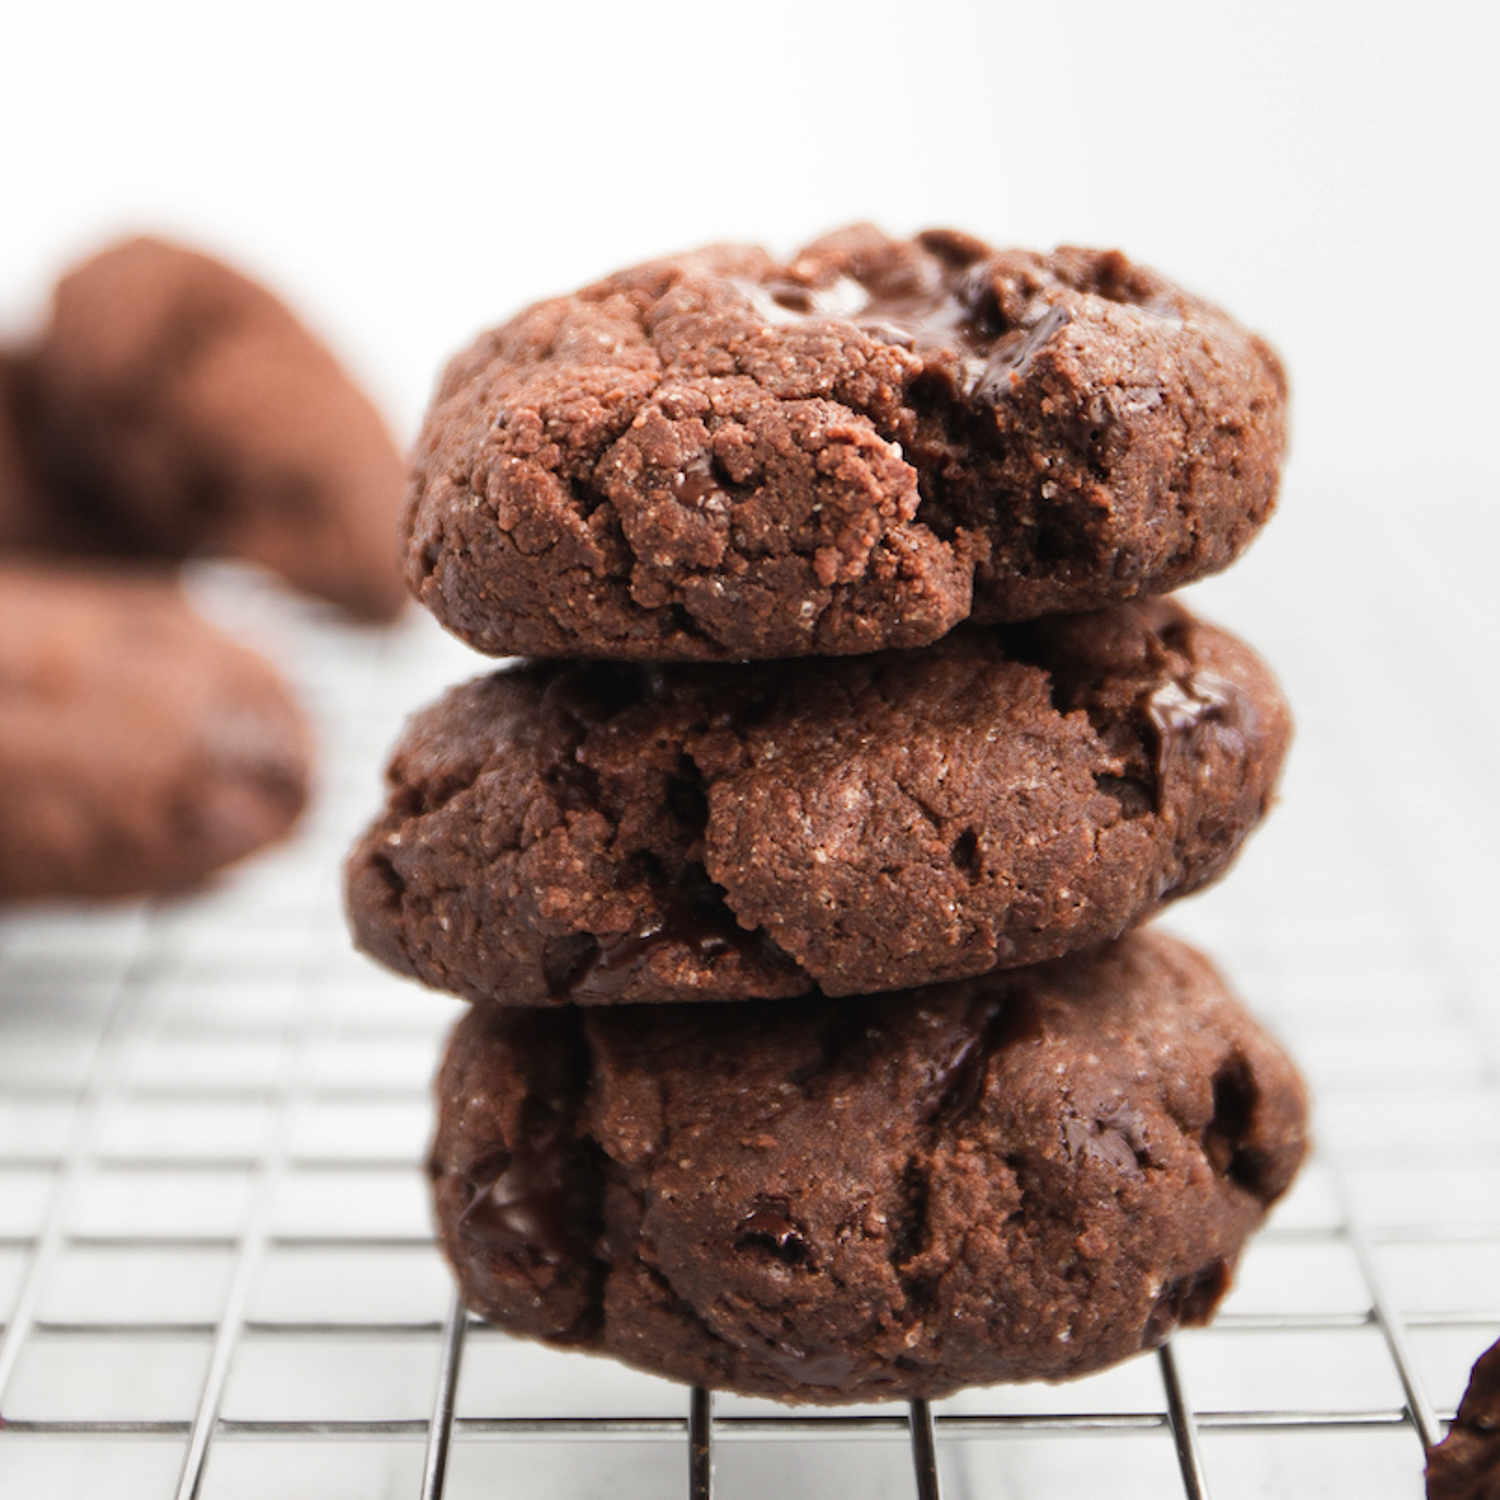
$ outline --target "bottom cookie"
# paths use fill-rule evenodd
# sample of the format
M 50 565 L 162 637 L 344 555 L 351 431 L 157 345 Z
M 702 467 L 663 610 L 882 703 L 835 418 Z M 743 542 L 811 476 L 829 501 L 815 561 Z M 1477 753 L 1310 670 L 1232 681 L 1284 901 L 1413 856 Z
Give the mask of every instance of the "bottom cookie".
M 791 1401 L 828 1403 L 939 1396 L 968 1385 L 1076 1377 L 1163 1342 L 1179 1324 L 1205 1322 L 1223 1293 L 1245 1239 L 1292 1180 L 1306 1149 L 1306 1097 L 1292 1065 L 1231 997 L 1203 957 L 1161 934 L 1137 933 L 1096 952 L 934 988 L 865 998 L 471 1013 L 454 1032 L 438 1083 L 440 1117 L 430 1164 L 439 1234 L 468 1306 L 514 1333 L 604 1354 L 668 1378 Z

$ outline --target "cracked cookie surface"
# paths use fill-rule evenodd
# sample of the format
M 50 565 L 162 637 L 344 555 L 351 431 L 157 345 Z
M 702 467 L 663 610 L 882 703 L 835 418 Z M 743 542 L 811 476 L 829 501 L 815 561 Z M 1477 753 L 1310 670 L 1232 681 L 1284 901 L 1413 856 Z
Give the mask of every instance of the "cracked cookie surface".
M 924 984 L 1037 961 L 1113 937 L 1220 873 L 1268 806 L 1290 731 L 1275 681 L 1248 647 L 1167 600 L 1018 625 L 965 628 L 926 648 L 847 659 L 715 666 L 533 663 L 461 685 L 412 721 L 391 762 L 389 806 L 350 854 L 349 911 L 359 945 L 394 969 L 477 1002 L 515 1005 L 620 1003 L 859 993 Z
M 943 1395 L 967 1384 L 1074 1377 L 1163 1342 L 1180 1323 L 1204 1323 L 1225 1290 L 1243 1242 L 1291 1180 L 1306 1149 L 1306 1100 L 1294 1069 L 1191 948 L 1157 933 L 1139 933 L 1089 954 L 928 990 L 872 998 L 557 1012 L 473 1011 L 455 1030 L 438 1083 L 439 1123 L 429 1165 L 442 1242 L 469 1306 L 512 1332 L 605 1354 L 671 1378 L 788 1400 L 831 1403 Z
M 1272 511 L 1284 442 L 1285 381 L 1274 353 L 1220 311 L 1113 251 L 998 252 L 964 235 L 941 230 L 900 242 L 864 226 L 825 237 L 783 265 L 753 247 L 717 247 L 644 265 L 525 311 L 451 362 L 416 447 L 409 501 L 408 583 L 447 628 L 487 653 L 667 660 L 854 654 L 930 643 L 960 621 L 1021 620 L 1166 592 L 1232 562 Z

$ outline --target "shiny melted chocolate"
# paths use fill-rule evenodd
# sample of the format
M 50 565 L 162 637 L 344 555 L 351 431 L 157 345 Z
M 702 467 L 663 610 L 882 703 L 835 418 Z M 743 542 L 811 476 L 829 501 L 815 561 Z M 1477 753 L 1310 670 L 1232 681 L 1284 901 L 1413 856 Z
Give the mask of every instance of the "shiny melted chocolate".
M 946 1083 L 934 1115 L 947 1119 L 961 1117 L 976 1107 L 983 1096 L 990 1060 L 1007 1048 L 1043 1040 L 1046 1031 L 1041 1009 L 1034 995 L 1017 986 L 1009 992 L 979 1028 L 970 1032 L 948 1064 Z
M 1147 695 L 1142 708 L 1156 735 L 1156 801 L 1158 814 L 1165 808 L 1167 783 L 1173 774 L 1196 756 L 1205 731 L 1211 726 L 1243 738 L 1250 709 L 1246 696 L 1235 684 L 1213 673 L 1199 672 L 1168 682 Z
M 1206 1321 L 1227 1290 L 1230 1280 L 1230 1268 L 1224 1260 L 1215 1259 L 1191 1274 L 1177 1278 L 1163 1287 L 1156 1299 L 1142 1334 L 1141 1349 L 1157 1348 L 1182 1324 L 1201 1324 Z
M 759 1206 L 741 1221 L 735 1241 L 735 1250 L 756 1247 L 771 1254 L 788 1265 L 806 1265 L 811 1259 L 811 1250 L 803 1231 L 791 1218 L 789 1205 L 783 1200 L 773 1200 Z
M 574 1112 L 565 1076 L 568 1059 L 554 1054 L 550 1059 L 560 1075 L 524 1101 L 515 1138 L 505 1143 L 507 1147 L 468 1172 L 468 1183 L 472 1196 L 457 1224 L 461 1235 L 490 1252 L 529 1257 L 551 1265 L 571 1263 L 587 1250 L 594 1231 L 589 1221 L 591 1193 L 588 1172 L 570 1121 Z
M 741 1222 L 739 1233 L 741 1239 L 753 1238 L 767 1240 L 779 1250 L 784 1250 L 802 1240 L 797 1228 L 788 1216 L 788 1210 L 785 1205 L 777 1206 L 764 1206 L 754 1211 Z
M 1063 1131 L 1066 1148 L 1071 1159 L 1088 1158 L 1126 1174 L 1137 1174 L 1150 1163 L 1144 1117 L 1131 1107 L 1123 1105 L 1107 1117 L 1092 1121 L 1076 1117 L 1064 1120 Z
M 711 460 L 704 454 L 693 460 L 675 476 L 671 487 L 674 498 L 683 504 L 698 508 L 714 509 L 712 502 L 718 499 L 726 502 L 731 498 L 714 477 Z
M 712 909 L 685 896 L 675 895 L 663 899 L 656 917 L 640 930 L 609 941 L 598 941 L 595 950 L 566 978 L 563 998 L 579 1003 L 612 1001 L 621 994 L 658 948 L 681 947 L 706 964 L 725 954 L 736 953 L 751 961 L 763 948 L 766 940 L 760 932 L 741 929 L 726 908 Z
M 1034 298 L 1023 323 L 1011 323 L 999 312 L 985 264 L 963 268 L 942 263 L 923 276 L 911 271 L 882 280 L 859 281 L 846 275 L 823 287 L 809 287 L 790 280 L 740 284 L 758 312 L 772 324 L 836 318 L 882 339 L 953 363 L 951 371 L 959 396 L 993 403 L 1010 394 L 1023 378 L 1036 355 L 1071 319 L 1068 309 Z
M 578 1237 L 569 1213 L 570 1194 L 560 1171 L 561 1155 L 526 1149 L 513 1156 L 508 1166 L 488 1183 L 475 1184 L 475 1195 L 459 1219 L 459 1231 L 472 1242 L 505 1254 L 532 1252 L 549 1264 L 562 1264 L 578 1252 Z

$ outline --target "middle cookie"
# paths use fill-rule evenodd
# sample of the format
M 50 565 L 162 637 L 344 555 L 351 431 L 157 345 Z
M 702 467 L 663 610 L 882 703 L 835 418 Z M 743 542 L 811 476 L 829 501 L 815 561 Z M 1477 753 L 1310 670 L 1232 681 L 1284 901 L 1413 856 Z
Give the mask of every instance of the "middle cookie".
M 462 684 L 413 720 L 392 761 L 390 805 L 349 858 L 349 911 L 359 945 L 394 969 L 477 1002 L 514 1005 L 626 1003 L 864 993 L 943 981 L 1042 960 L 1113 937 L 1218 875 L 1268 806 L 1290 733 L 1289 716 L 1271 673 L 1247 646 L 1166 600 L 1012 626 L 965 628 L 924 649 L 854 658 L 709 667 L 534 663 Z

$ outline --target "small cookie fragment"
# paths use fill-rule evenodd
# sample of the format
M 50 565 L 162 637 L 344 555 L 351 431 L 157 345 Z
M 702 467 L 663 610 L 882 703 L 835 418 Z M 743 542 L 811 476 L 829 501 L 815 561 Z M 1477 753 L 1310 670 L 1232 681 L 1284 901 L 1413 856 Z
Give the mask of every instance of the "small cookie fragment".
M 1292 1065 L 1225 990 L 1208 962 L 1184 945 L 1148 931 L 1089 954 L 933 989 L 872 998 L 555 1012 L 473 1011 L 455 1030 L 438 1083 L 439 1123 L 429 1165 L 441 1238 L 467 1305 L 511 1332 L 613 1357 L 651 1372 L 724 1390 L 817 1404 L 940 1396 L 967 1385 L 1073 1378 L 1164 1342 L 1178 1325 L 1205 1322 L 1227 1287 L 1244 1241 L 1292 1179 L 1306 1150 L 1306 1098 Z
M 757 248 L 720 246 L 643 265 L 530 309 L 480 339 L 450 364 L 416 447 L 409 513 L 408 578 L 415 593 L 451 631 L 490 653 L 673 661 L 854 654 L 929 644 L 962 620 L 1015 621 L 1163 593 L 1230 564 L 1271 514 L 1285 441 L 1285 379 L 1273 351 L 1217 309 L 1113 251 L 1002 252 L 948 230 L 900 242 L 864 226 L 822 238 L 784 265 Z
M 405 603 L 398 560 L 403 463 L 378 413 L 323 346 L 268 291 L 207 256 L 148 237 L 113 246 L 64 278 L 56 290 L 52 320 L 34 356 L 35 396 L 43 452 L 62 506 L 74 516 L 83 548 L 173 559 L 203 551 L 252 560 L 361 618 L 387 620 Z
M 266 662 L 211 627 L 191 610 L 175 583 L 154 574 L 0 561 L 0 899 L 97 898 L 180 891 L 288 832 L 307 799 L 310 753 L 309 729 L 285 685 Z
M 1429 1450 L 1425 1484 L 1428 1500 L 1500 1500 L 1500 1341 L 1483 1353 L 1473 1367 L 1470 1380 L 1451 1429 L 1444 1440 Z
M 1268 807 L 1290 732 L 1287 711 L 1271 674 L 1246 646 L 1166 600 L 1021 625 L 965 628 L 924 649 L 848 659 L 716 666 L 534 663 L 463 684 L 413 719 L 391 762 L 389 807 L 350 854 L 349 909 L 358 944 L 397 971 L 481 1003 L 590 1005 L 876 992 L 1032 963 L 1117 936 L 1168 901 L 1216 878 Z

